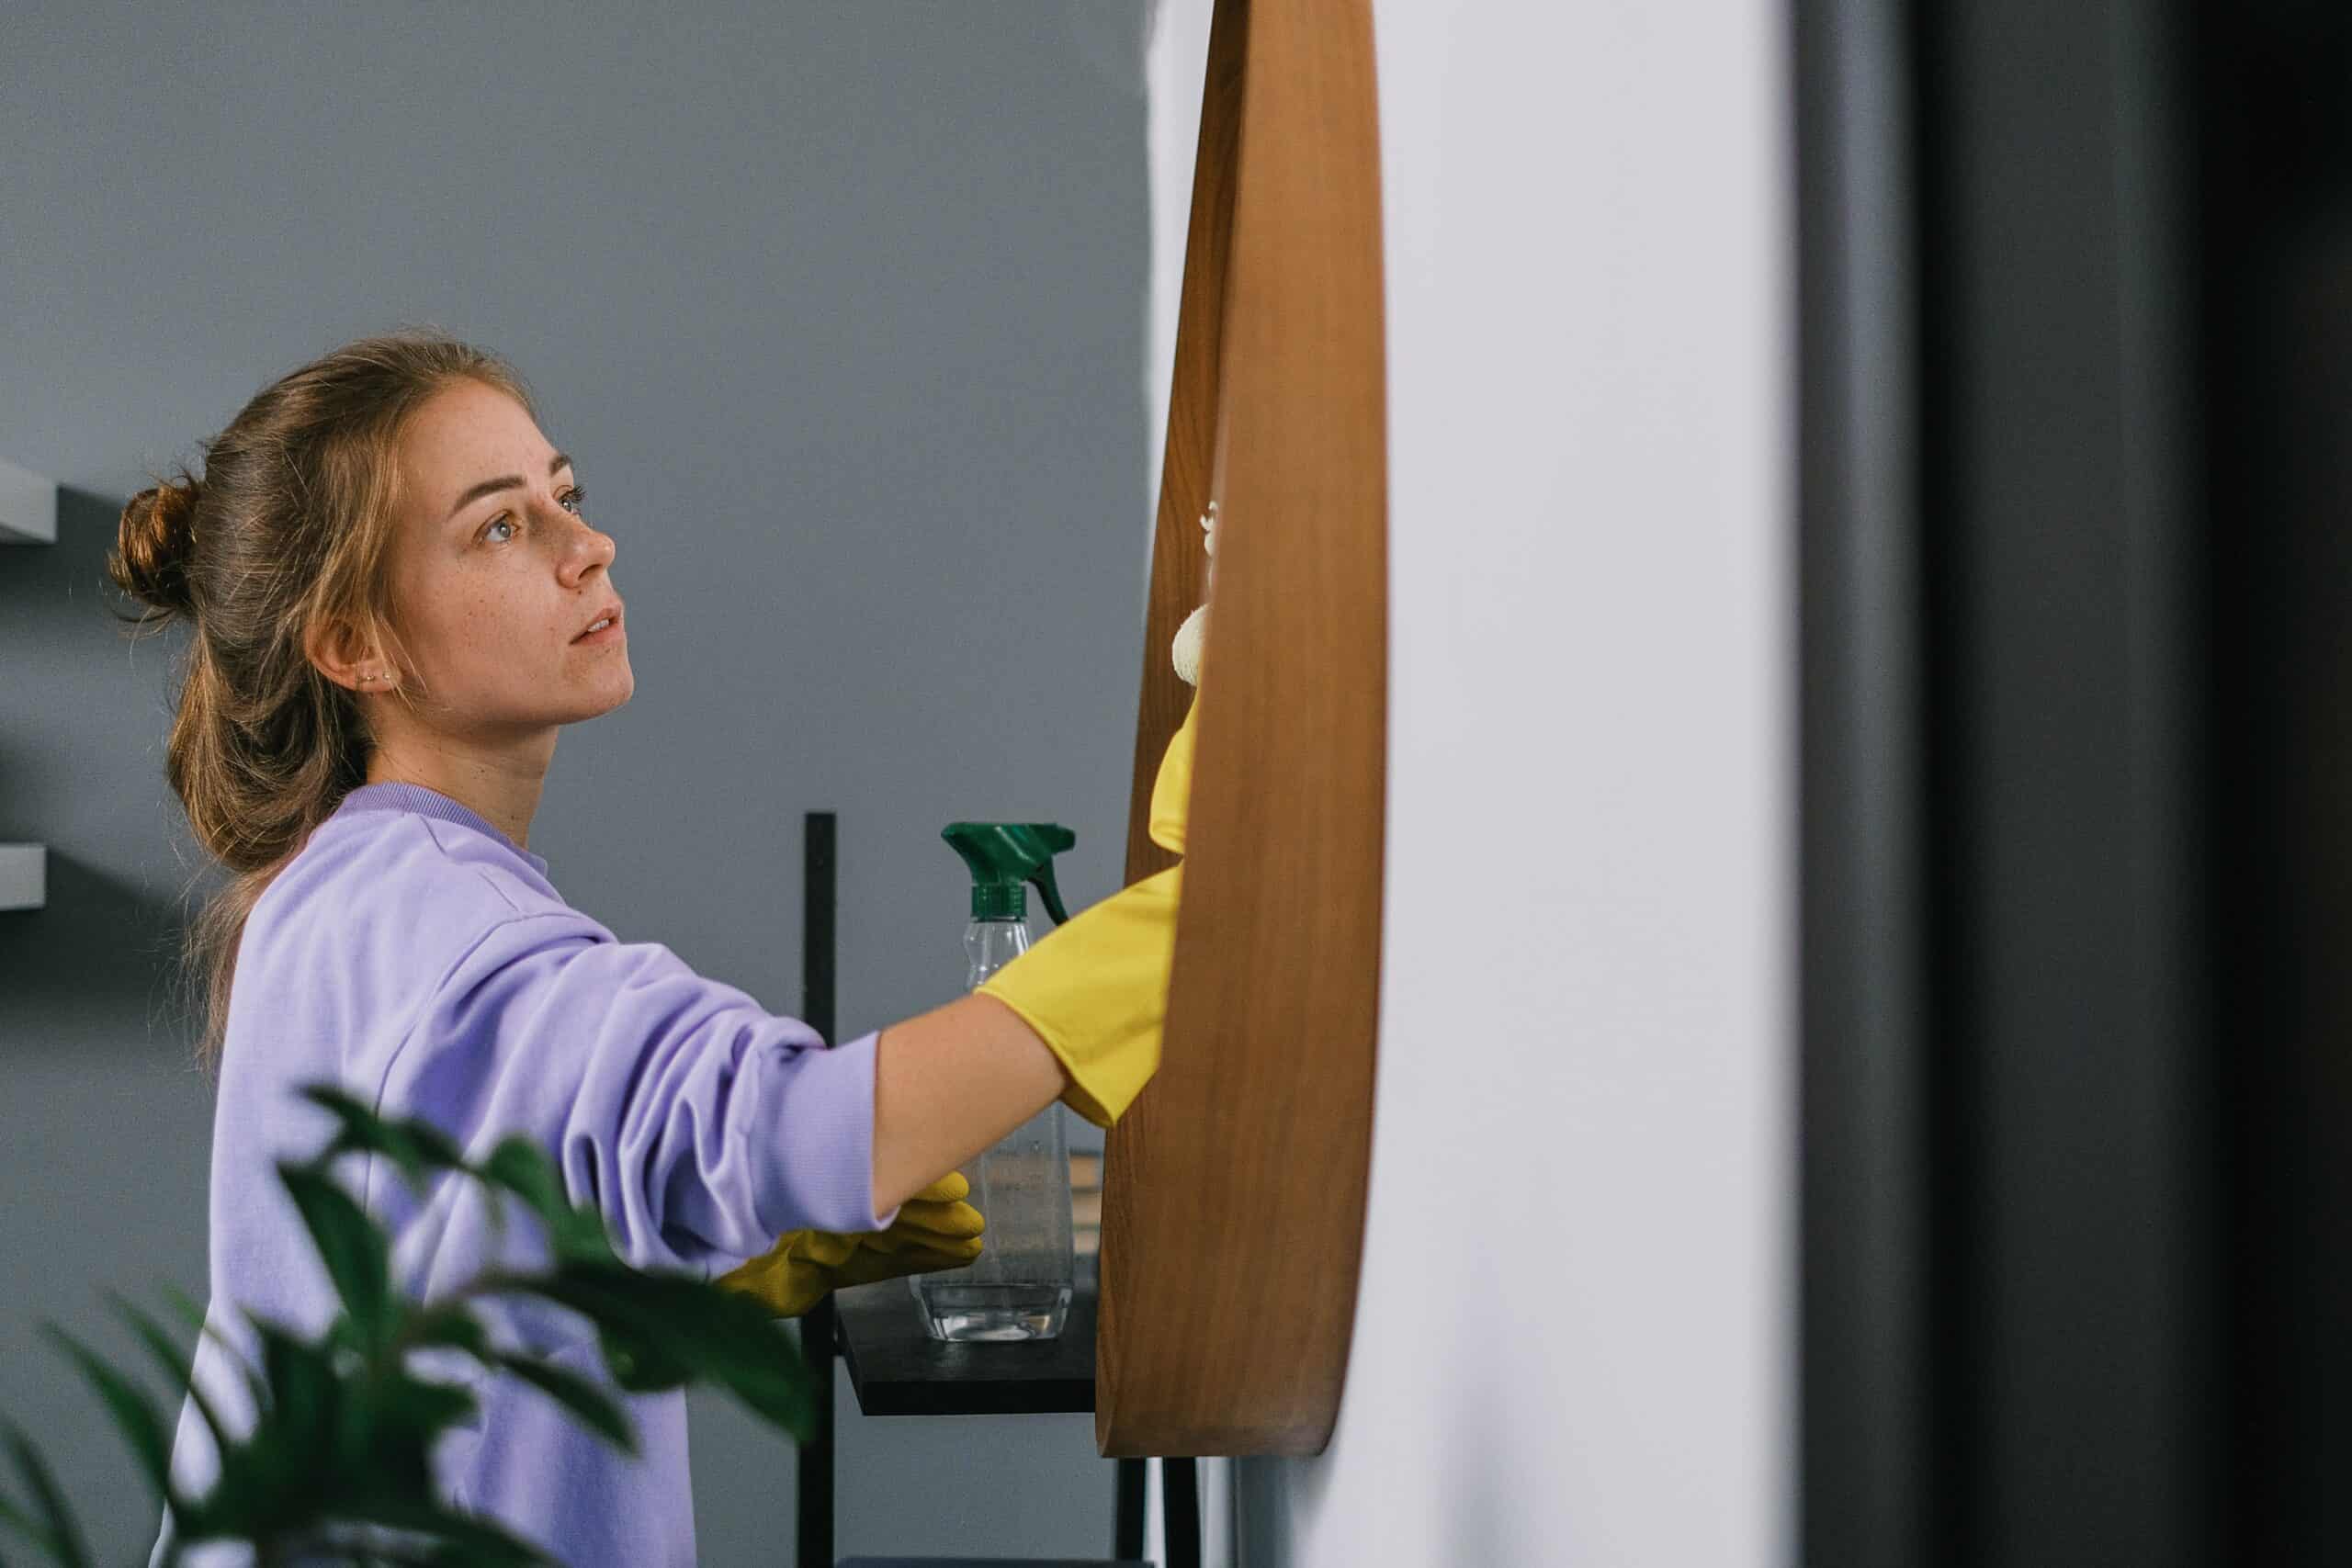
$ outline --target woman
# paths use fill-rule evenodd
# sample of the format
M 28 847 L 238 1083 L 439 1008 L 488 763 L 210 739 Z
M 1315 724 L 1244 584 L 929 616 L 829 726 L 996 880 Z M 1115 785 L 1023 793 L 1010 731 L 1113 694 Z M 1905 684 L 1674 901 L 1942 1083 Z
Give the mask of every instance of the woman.
M 315 1336 L 337 1302 L 272 1163 L 313 1156 L 333 1124 L 293 1087 L 331 1078 L 388 1115 L 428 1118 L 478 1158 L 506 1134 L 533 1135 L 558 1164 L 573 1201 L 596 1203 L 628 1263 L 724 1276 L 795 1230 L 884 1231 L 932 1184 L 1058 1097 L 1107 1126 L 1155 1068 L 1179 874 L 1167 871 L 1086 910 L 972 995 L 838 1046 L 650 942 L 628 942 L 562 899 L 526 840 L 561 727 L 612 711 L 633 693 L 613 540 L 586 521 L 571 464 L 541 434 L 522 378 L 496 356 L 431 332 L 406 332 L 349 344 L 266 388 L 207 448 L 205 478 L 144 491 L 126 506 L 109 573 L 121 589 L 196 627 L 166 768 L 198 840 L 235 875 L 190 929 L 190 966 L 209 988 L 198 1061 L 220 1075 L 209 1189 L 211 1325 L 257 1361 L 247 1311 Z M 621 1455 L 515 1379 L 488 1380 L 460 1357 L 482 1412 L 435 1451 L 435 1483 L 450 1505 L 492 1518 L 571 1564 L 686 1565 L 695 1560 L 683 1392 L 628 1396 L 641 1457 Z M 422 1200 L 369 1156 L 337 1170 L 392 1237 L 399 1286 L 424 1300 L 495 1263 L 531 1266 L 532 1226 L 492 1227 L 486 1195 L 473 1182 L 447 1180 Z M 575 1316 L 499 1297 L 492 1337 L 608 1384 L 592 1326 Z M 193 1371 L 230 1422 L 251 1423 L 243 1380 L 208 1334 Z M 183 1407 L 172 1463 L 176 1481 L 200 1495 L 218 1461 L 192 1404 Z

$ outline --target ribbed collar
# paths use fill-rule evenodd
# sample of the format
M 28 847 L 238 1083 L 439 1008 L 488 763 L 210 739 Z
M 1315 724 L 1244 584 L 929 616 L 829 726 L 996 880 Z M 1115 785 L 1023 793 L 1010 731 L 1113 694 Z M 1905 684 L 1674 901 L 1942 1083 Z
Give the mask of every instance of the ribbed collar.
M 548 863 L 545 858 L 520 846 L 495 825 L 458 801 L 427 786 L 399 781 L 388 781 L 357 786 L 346 794 L 334 816 L 347 812 L 389 809 L 408 811 L 466 826 L 486 834 L 530 864 L 545 879 Z

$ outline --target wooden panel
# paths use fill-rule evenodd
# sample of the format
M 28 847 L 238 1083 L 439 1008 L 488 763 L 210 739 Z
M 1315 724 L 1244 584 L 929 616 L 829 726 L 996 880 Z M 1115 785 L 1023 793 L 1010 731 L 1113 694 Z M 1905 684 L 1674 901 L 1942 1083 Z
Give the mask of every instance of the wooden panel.
M 1138 716 L 1128 872 L 1131 880 L 1166 863 L 1142 834 L 1150 780 L 1187 695 L 1168 669 L 1168 637 L 1200 597 L 1199 513 L 1217 497 L 1216 589 L 1204 658 L 1185 875 L 1160 1072 L 1108 1138 L 1097 1371 L 1097 1445 L 1111 1456 L 1321 1452 L 1336 1419 L 1353 1323 L 1370 1145 L 1379 968 L 1386 701 L 1385 411 L 1376 118 L 1371 18 L 1365 0 L 1219 0 L 1212 26 Z

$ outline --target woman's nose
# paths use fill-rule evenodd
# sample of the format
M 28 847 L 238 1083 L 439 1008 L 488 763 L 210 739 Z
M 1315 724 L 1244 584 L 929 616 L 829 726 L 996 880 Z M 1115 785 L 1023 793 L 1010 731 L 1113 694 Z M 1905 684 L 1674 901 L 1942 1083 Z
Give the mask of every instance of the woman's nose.
M 586 564 L 596 562 L 609 564 L 616 553 L 616 544 L 613 537 L 577 515 L 567 511 L 561 514 L 576 525 L 566 552 L 583 570 Z

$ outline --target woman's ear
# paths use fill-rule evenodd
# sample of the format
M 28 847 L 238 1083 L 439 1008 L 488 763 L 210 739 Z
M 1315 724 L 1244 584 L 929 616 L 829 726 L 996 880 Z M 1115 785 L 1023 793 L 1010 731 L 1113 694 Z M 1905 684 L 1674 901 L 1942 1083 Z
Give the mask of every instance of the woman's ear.
M 389 667 L 373 640 L 342 619 L 332 617 L 314 622 L 304 635 L 304 653 L 309 661 L 331 680 L 355 691 L 359 689 L 364 677 L 389 672 Z

